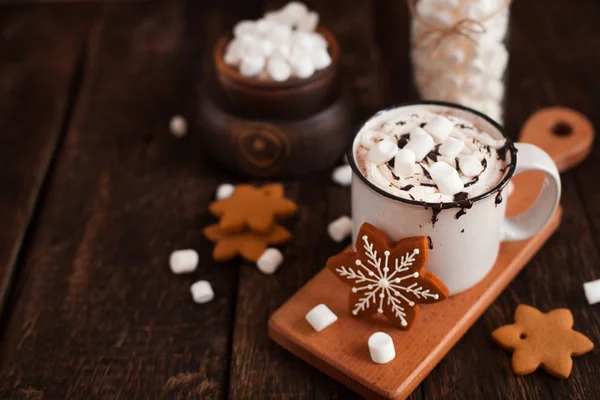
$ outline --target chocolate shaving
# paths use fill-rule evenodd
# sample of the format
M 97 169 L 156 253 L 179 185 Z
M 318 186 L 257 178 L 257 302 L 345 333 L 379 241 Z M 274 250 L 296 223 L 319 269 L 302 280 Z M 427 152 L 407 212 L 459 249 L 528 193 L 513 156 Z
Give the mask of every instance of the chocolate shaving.
M 465 229 L 463 229 L 462 228 L 461 233 L 464 233 Z
M 419 164 L 421 167 L 423 171 L 425 177 L 431 180 L 432 180 L 432 178 L 428 170 L 426 169 L 425 168 L 422 164 Z
M 443 203 L 438 203 L 440 204 L 433 204 L 431 205 L 432 211 L 432 215 L 431 222 L 434 227 L 435 225 L 435 224 L 438 220 L 438 216 L 441 211 L 443 207 Z
M 455 219 L 459 219 L 462 216 L 466 214 L 466 210 L 465 209 L 461 209 L 456 213 L 455 218 Z
M 465 184 L 464 185 L 465 188 L 470 186 L 478 182 L 479 181 L 479 177 L 475 177 L 472 181 L 468 182 Z
M 401 135 L 400 138 L 397 143 L 397 146 L 401 149 L 408 143 L 410 135 L 410 133 L 406 133 L 406 134 Z
M 483 167 L 482 174 L 487 168 L 487 159 L 483 158 L 485 159 L 481 160 L 481 163 Z
M 458 127 L 462 129 L 466 129 L 471 130 L 474 128 L 470 126 L 467 126 L 467 125 L 460 123 L 462 124 L 455 125 Z
M 454 201 L 457 202 L 463 201 L 467 199 L 468 197 L 468 193 L 466 192 L 460 192 L 454 195 Z
M 393 167 L 389 165 L 389 162 L 388 164 L 388 169 L 389 169 L 391 174 L 395 180 L 400 180 L 400 177 L 395 174 L 392 168 Z
M 404 121 L 399 121 L 395 123 L 397 124 L 395 125 L 399 125 L 402 126 L 406 124 L 406 122 Z
M 420 186 L 427 187 L 432 187 L 437 188 L 437 185 L 435 184 L 425 183 L 421 183 Z
M 495 199 L 495 204 L 496 208 L 499 204 L 501 204 L 503 200 L 502 194 L 502 191 L 500 190 L 496 196 Z
M 416 201 L 415 197 L 411 194 L 409 192 L 409 197 L 414 201 Z
M 427 124 L 423 122 L 424 123 L 420 123 L 419 126 L 421 128 L 422 128 Z
M 400 190 L 407 191 L 409 191 L 415 186 L 410 184 L 400 188 Z
M 430 236 L 427 236 L 428 241 L 429 245 L 429 249 L 433 249 L 433 244 L 432 240 Z

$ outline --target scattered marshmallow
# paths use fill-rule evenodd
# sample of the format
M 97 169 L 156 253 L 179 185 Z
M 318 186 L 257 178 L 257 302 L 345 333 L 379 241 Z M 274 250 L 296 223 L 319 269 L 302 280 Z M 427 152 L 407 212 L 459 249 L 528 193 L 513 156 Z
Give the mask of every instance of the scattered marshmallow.
M 175 115 L 170 119 L 169 126 L 170 131 L 172 135 L 178 138 L 182 138 L 182 137 L 186 136 L 188 127 L 187 120 L 183 117 L 179 115 Z
M 191 249 L 187 249 L 183 250 L 178 250 L 173 252 L 170 256 L 169 263 L 171 271 L 175 274 L 180 274 L 194 272 L 197 266 L 199 258 L 198 254 L 195 250 Z
M 395 350 L 393 341 L 391 337 L 387 334 L 383 332 L 376 332 L 369 337 L 368 341 L 368 345 L 371 358 L 374 363 L 381 364 L 385 364 L 389 362 L 395 358 Z
M 331 177 L 333 181 L 341 186 L 350 186 L 352 179 L 352 168 L 348 165 L 341 165 L 343 166 L 336 167 L 332 173 Z
M 583 288 L 585 293 L 586 298 L 589 304 L 592 305 L 600 302 L 600 279 L 588 282 L 583 284 Z
M 271 275 L 275 273 L 283 261 L 283 255 L 278 249 L 274 248 L 268 248 L 262 254 L 257 261 L 257 268 L 263 273 L 267 275 Z
M 454 195 L 460 192 L 464 189 L 464 185 L 457 171 L 445 162 L 440 161 L 433 164 L 429 170 L 430 175 L 440 191 L 442 193 L 446 195 Z
M 399 149 L 397 145 L 386 139 L 380 141 L 373 145 L 367 154 L 367 158 L 372 162 L 376 164 L 382 164 L 387 162 L 391 160 L 395 156 Z
M 217 200 L 221 200 L 227 198 L 228 198 L 232 195 L 235 190 L 235 186 L 231 184 L 227 183 L 226 183 L 219 185 L 216 192 L 216 198 Z
M 267 71 L 269 75 L 273 80 L 278 82 L 287 80 L 291 75 L 292 71 L 290 66 L 287 63 L 282 57 L 270 57 L 267 63 Z
M 417 128 L 410 132 L 410 138 L 409 142 L 405 145 L 403 149 L 410 150 L 414 153 L 416 162 L 421 162 L 434 147 L 434 141 L 432 137 L 426 133 L 422 134 L 414 133 L 419 130 L 424 131 L 420 128 Z
M 464 147 L 464 143 L 461 141 L 454 138 L 447 138 L 441 145 L 438 150 L 442 156 L 452 157 L 456 157 L 460 153 Z
M 414 172 L 416 165 L 416 157 L 414 152 L 409 149 L 403 148 L 398 151 L 395 156 L 394 163 L 394 171 L 398 176 L 402 177 L 406 177 L 411 176 Z
M 473 177 L 479 175 L 483 170 L 483 166 L 480 160 L 475 156 L 469 155 L 467 156 L 463 156 L 459 158 L 459 167 L 464 176 Z
M 448 119 L 440 115 L 437 115 L 429 121 L 423 128 L 426 131 L 435 139 L 439 142 L 443 142 L 448 136 L 452 131 L 454 127 L 453 123 Z
M 305 318 L 315 331 L 319 332 L 326 328 L 332 324 L 337 321 L 338 317 L 324 304 L 319 304 L 308 312 L 305 317 Z
M 202 280 L 195 283 L 190 287 L 190 291 L 194 302 L 199 304 L 203 304 L 209 302 L 214 299 L 214 293 L 211 285 L 207 280 Z
M 352 229 L 352 220 L 347 216 L 343 216 L 328 224 L 328 233 L 331 239 L 338 243 L 350 236 Z
M 259 75 L 262 72 L 265 65 L 265 58 L 260 56 L 252 56 L 244 56 L 241 60 L 239 69 L 240 73 L 244 76 L 251 77 Z

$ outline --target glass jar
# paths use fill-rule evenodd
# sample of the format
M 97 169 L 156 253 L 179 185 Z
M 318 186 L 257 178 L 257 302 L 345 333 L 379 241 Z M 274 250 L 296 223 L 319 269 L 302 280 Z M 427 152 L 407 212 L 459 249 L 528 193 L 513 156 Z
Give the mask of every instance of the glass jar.
M 510 0 L 413 0 L 408 2 L 412 15 L 411 55 L 414 83 L 421 98 L 428 100 L 441 100 L 461 104 L 479 111 L 502 124 L 508 59 L 507 38 L 510 10 Z

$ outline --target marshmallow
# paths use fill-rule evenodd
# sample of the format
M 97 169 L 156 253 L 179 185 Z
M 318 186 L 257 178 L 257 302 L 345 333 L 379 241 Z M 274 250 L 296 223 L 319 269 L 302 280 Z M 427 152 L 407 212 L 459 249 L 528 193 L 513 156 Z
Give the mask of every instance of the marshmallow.
M 433 148 L 434 144 L 433 138 L 429 134 L 425 133 L 423 134 L 417 133 L 420 128 L 415 128 L 410 134 L 410 140 L 403 149 L 410 150 L 414 153 L 416 162 L 422 161 Z
M 175 274 L 180 274 L 193 272 L 197 267 L 199 258 L 198 254 L 195 250 L 191 249 L 187 249 L 183 250 L 178 250 L 173 252 L 170 256 L 169 263 L 171 271 Z
M 465 61 L 466 57 L 465 52 L 462 48 L 453 48 L 452 51 L 447 52 L 445 56 L 445 61 L 449 66 L 453 67 L 457 66 L 461 64 Z
M 496 79 L 492 79 L 485 84 L 484 89 L 485 93 L 495 100 L 501 101 L 503 99 L 505 88 L 504 83 Z
M 461 152 L 464 147 L 464 143 L 461 141 L 454 138 L 447 138 L 441 145 L 438 150 L 441 155 L 449 157 L 455 157 Z
M 289 26 L 280 24 L 274 24 L 269 32 L 265 35 L 265 39 L 277 45 L 288 44 L 291 38 L 292 34 L 292 30 Z
M 267 71 L 270 77 L 275 81 L 281 82 L 287 80 L 291 75 L 291 67 L 287 64 L 283 58 L 277 57 L 270 57 L 267 63 Z
M 254 27 L 255 29 L 255 34 L 259 36 L 260 37 L 267 37 L 274 29 L 278 24 L 275 22 L 271 20 L 267 19 L 261 19 L 257 21 L 256 22 Z
M 483 166 L 480 160 L 475 156 L 469 155 L 467 156 L 463 156 L 459 158 L 459 166 L 461 171 L 465 176 L 469 177 L 473 177 L 479 175 L 483 170 Z
M 315 68 L 311 60 L 307 55 L 302 55 L 297 53 L 292 55 L 289 59 L 289 63 L 291 67 L 293 74 L 297 77 L 302 79 L 307 78 L 314 74 Z
M 395 358 L 395 350 L 393 341 L 391 337 L 387 334 L 383 332 L 376 332 L 369 337 L 368 341 L 368 345 L 371 358 L 374 363 L 381 364 L 385 364 L 389 362 Z
M 292 39 L 292 47 L 308 50 L 319 47 L 323 47 L 321 42 L 317 38 L 321 35 L 314 35 L 309 32 L 296 32 Z
M 347 216 L 343 216 L 328 224 L 328 233 L 331 239 L 338 243 L 350 236 L 352 228 L 352 220 Z
M 283 255 L 278 249 L 274 248 L 267 248 L 263 253 L 258 259 L 256 264 L 258 269 L 263 273 L 267 275 L 271 275 L 275 273 L 283 261 Z
M 387 121 L 382 125 L 381 129 L 384 133 L 391 134 L 394 130 L 396 126 L 393 122 L 389 121 Z
M 592 305 L 600 302 L 600 279 L 598 280 L 592 281 L 584 283 L 583 286 L 586 298 L 589 304 Z
M 319 21 L 319 14 L 313 11 L 309 12 L 296 23 L 296 27 L 298 31 L 310 32 L 315 31 L 318 25 Z
M 389 161 L 395 156 L 399 149 L 397 145 L 386 139 L 384 139 L 373 145 L 369 151 L 367 155 L 368 159 L 372 162 L 377 164 L 381 164 L 385 163 Z
M 431 176 L 441 193 L 452 196 L 460 192 L 464 189 L 464 185 L 457 171 L 445 162 L 440 161 L 433 164 L 429 170 Z
M 199 304 L 203 304 L 211 301 L 214 297 L 214 293 L 211 285 L 208 281 L 202 280 L 195 283 L 190 287 L 190 291 L 194 302 Z
M 286 44 L 282 44 L 276 45 L 272 53 L 271 52 L 271 57 L 277 57 L 285 59 L 288 59 L 291 55 L 291 47 L 289 44 L 285 43 Z
M 239 71 L 240 70 L 241 75 L 250 77 L 259 75 L 263 68 L 265 64 L 265 58 L 260 56 L 244 56 L 241 60 Z
M 341 165 L 343 166 L 336 167 L 332 173 L 331 177 L 333 181 L 341 186 L 350 186 L 352 178 L 352 168 L 348 165 Z
M 178 138 L 181 138 L 187 135 L 187 122 L 185 118 L 179 115 L 175 115 L 170 119 L 169 126 L 170 131 L 172 135 Z
M 332 61 L 328 51 L 324 48 L 315 48 L 310 51 L 310 57 L 316 70 L 320 70 L 326 68 L 330 65 Z
M 415 154 L 412 150 L 404 148 L 398 151 L 395 156 L 394 167 L 394 171 L 398 176 L 402 177 L 406 177 L 411 176 L 414 172 L 416 159 Z
M 227 183 L 218 186 L 216 193 L 216 199 L 219 200 L 223 199 L 228 198 L 232 195 L 235 190 L 235 186 L 231 184 Z
M 429 121 L 424 127 L 423 129 L 429 133 L 434 139 L 439 142 L 443 142 L 453 130 L 454 126 L 451 121 L 444 117 L 439 115 L 437 115 Z
M 296 22 L 305 17 L 308 12 L 308 8 L 304 3 L 300 2 L 292 1 L 287 4 L 281 11 L 283 13 L 289 16 Z
M 234 26 L 233 31 L 235 37 L 240 37 L 248 35 L 251 35 L 255 33 L 255 22 L 253 21 L 247 20 L 244 20 L 240 21 Z
M 326 328 L 332 324 L 337 321 L 338 317 L 324 304 L 319 304 L 308 312 L 305 317 L 306 321 L 310 324 L 315 331 L 319 332 Z
M 361 134 L 360 140 L 360 144 L 367 149 L 369 149 L 375 144 L 382 139 L 383 135 L 379 132 L 375 130 L 371 129 L 364 131 Z

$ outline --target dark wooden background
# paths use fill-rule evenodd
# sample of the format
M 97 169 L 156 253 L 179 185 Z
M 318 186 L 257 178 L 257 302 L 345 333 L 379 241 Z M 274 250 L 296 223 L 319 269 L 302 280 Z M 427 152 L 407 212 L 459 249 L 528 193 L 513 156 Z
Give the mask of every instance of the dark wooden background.
M 326 222 L 349 212 L 349 190 L 331 183 L 328 172 L 285 183 L 288 195 L 299 203 L 300 210 L 292 230 L 296 238 L 284 249 L 285 263 L 275 276 L 266 277 L 249 264 L 217 265 L 210 260 L 211 246 L 202 236 L 201 229 L 213 220 L 206 210 L 218 183 L 241 181 L 205 161 L 200 142 L 202 131 L 196 118 L 202 61 L 218 36 L 240 19 L 259 16 L 263 10 L 281 5 L 282 1 L 230 0 L 6 5 L 0 7 L 0 286 L 6 300 L 0 324 L 0 399 L 180 398 L 291 399 L 355 398 L 355 394 L 269 341 L 266 332 L 268 316 L 319 270 L 328 256 L 344 248 L 327 238 Z M 575 327 L 600 345 L 600 306 L 587 306 L 581 284 L 600 277 L 600 146 L 595 145 L 589 160 L 563 176 L 564 219 L 560 230 L 413 394 L 410 399 L 600 399 L 600 349 L 576 359 L 571 377 L 561 381 L 539 371 L 527 377 L 514 377 L 510 371 L 510 354 L 490 342 L 490 331 L 511 321 L 516 304 L 525 303 L 547 310 L 566 306 L 574 312 Z M 596 0 L 516 0 L 512 12 L 510 78 L 506 123 L 509 134 L 515 138 L 522 123 L 535 110 L 548 105 L 566 105 L 584 112 L 597 126 L 600 119 L 600 2 Z M 339 39 L 343 48 L 343 70 L 358 106 L 357 120 L 380 108 L 410 98 L 407 13 L 402 0 L 308 1 Z M 202 260 L 197 273 L 184 276 L 172 276 L 166 262 L 173 248 L 197 248 Z M 198 306 L 191 301 L 188 287 L 198 279 L 209 279 L 217 295 L 212 303 Z M 182 114 L 190 120 L 191 133 L 181 141 L 167 132 L 171 115 Z

